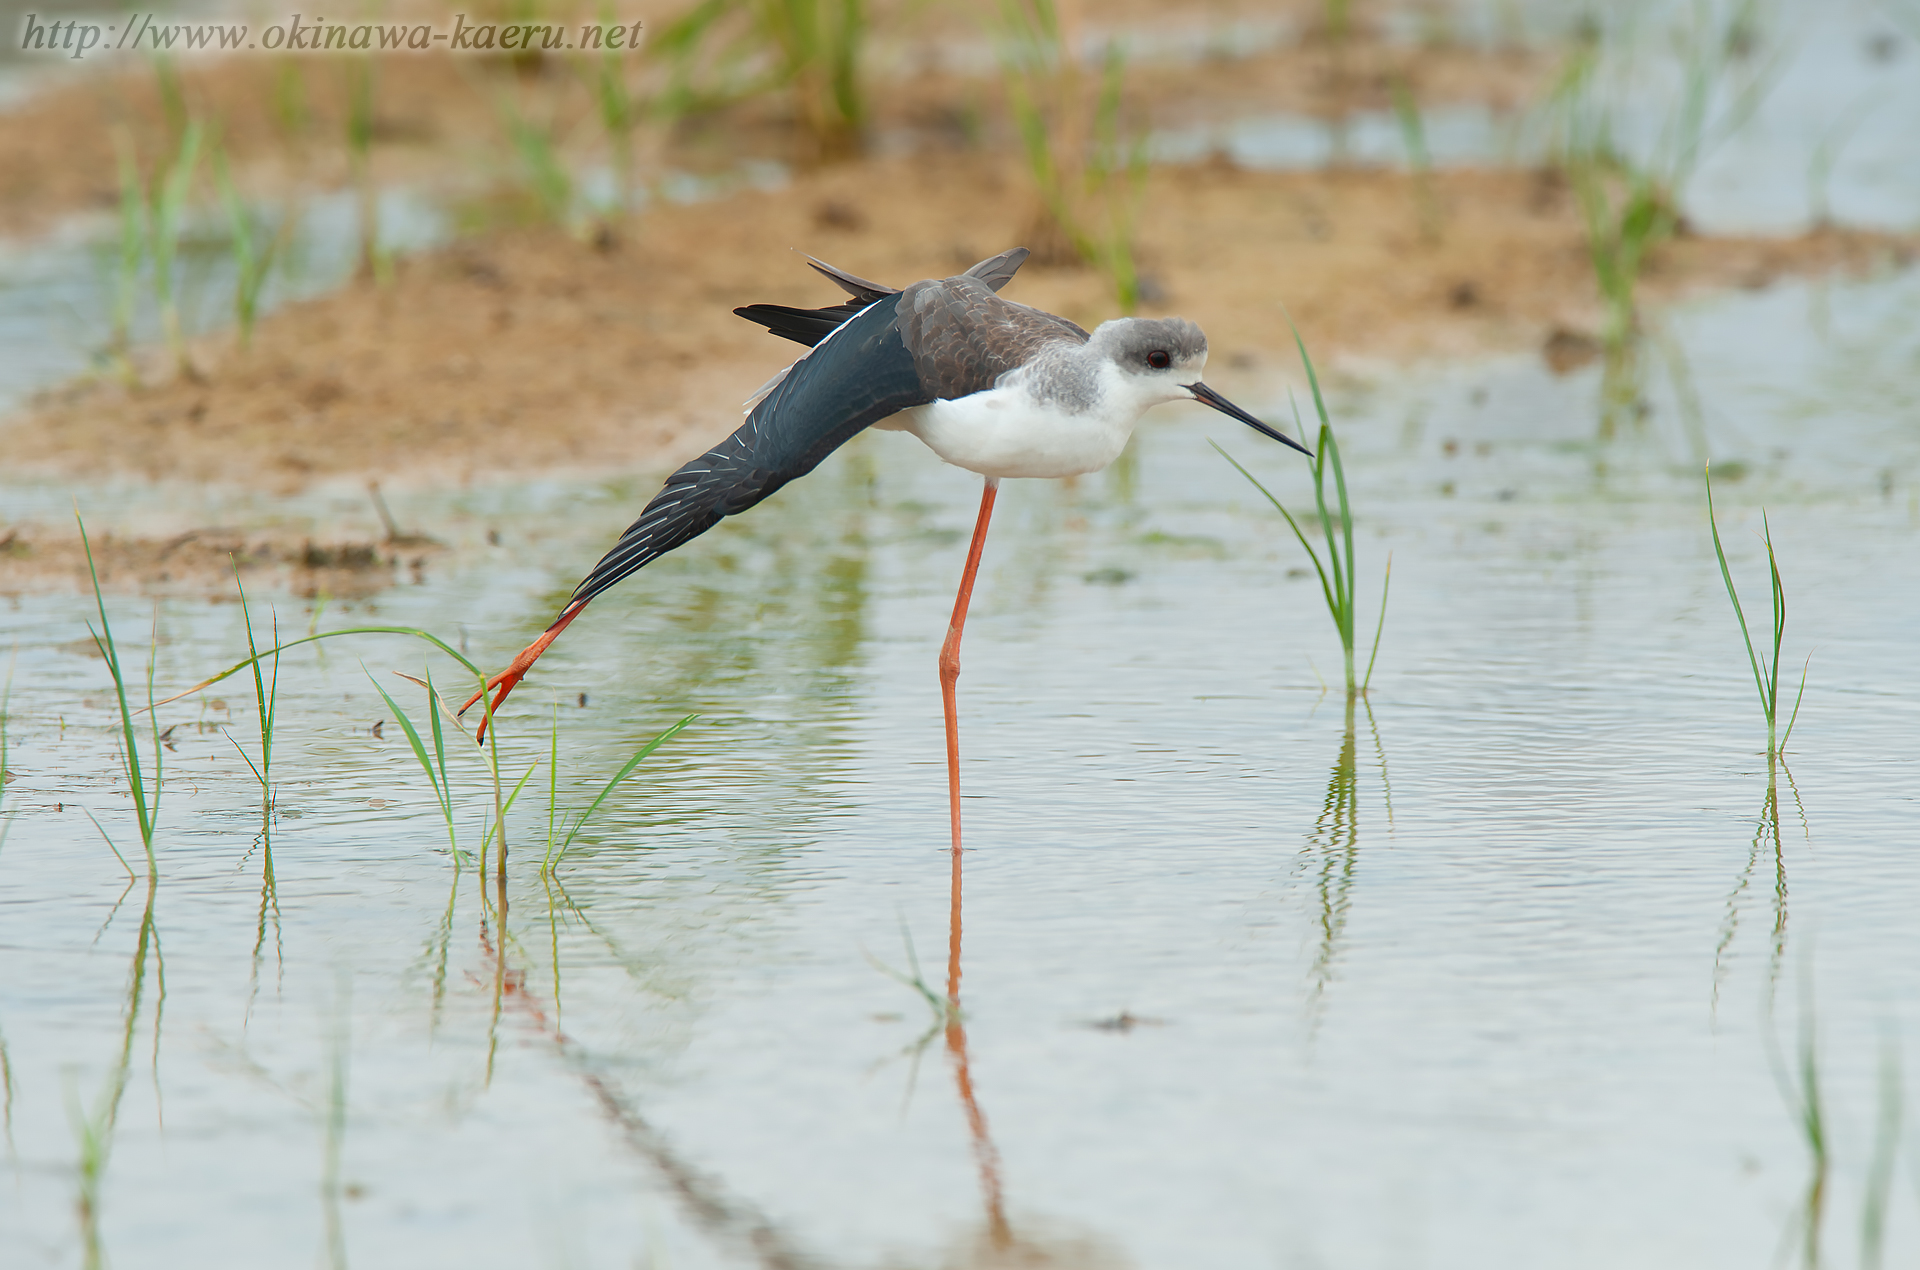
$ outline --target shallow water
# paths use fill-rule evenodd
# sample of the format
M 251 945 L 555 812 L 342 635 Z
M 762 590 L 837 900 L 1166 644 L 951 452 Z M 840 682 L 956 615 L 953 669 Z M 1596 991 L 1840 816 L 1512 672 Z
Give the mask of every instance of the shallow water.
M 1678 194 L 1694 228 L 1719 234 L 1798 232 L 1823 219 L 1839 225 L 1906 230 L 1920 220 L 1920 138 L 1907 123 L 1920 109 L 1920 20 L 1909 7 L 1831 4 L 1821 0 L 1782 0 L 1755 8 L 1760 36 L 1755 52 L 1712 82 L 1698 156 Z M 1613 143 L 1642 163 L 1671 152 L 1688 83 L 1689 14 L 1699 10 L 1725 12 L 1731 7 L 1644 3 L 1606 10 L 1613 34 L 1594 85 Z M 1157 132 L 1149 142 L 1152 156 L 1162 162 L 1191 162 L 1217 155 L 1254 169 L 1315 169 L 1336 161 L 1365 166 L 1405 166 L 1412 160 L 1399 119 L 1390 111 L 1370 110 L 1334 120 L 1282 113 Z M 1546 161 L 1552 154 L 1553 111 L 1548 107 L 1502 112 L 1480 104 L 1439 105 L 1421 110 L 1422 145 L 1437 167 L 1505 166 Z M 1497 46 L 1506 13 L 1511 13 L 1513 37 L 1563 44 L 1580 15 L 1566 6 L 1466 6 L 1450 36 L 1461 41 Z
M 1873 1164 L 1882 1052 L 1911 1072 L 1920 703 L 1912 635 L 1920 615 L 1920 443 L 1909 405 L 1920 370 L 1920 279 L 1913 274 L 1728 297 L 1672 316 L 1673 361 L 1649 366 L 1645 417 L 1599 436 L 1593 374 L 1555 380 L 1529 358 L 1335 391 L 1358 518 L 1365 625 L 1390 551 L 1394 588 L 1370 704 L 1348 725 L 1337 694 L 1338 647 L 1297 543 L 1205 440 L 1217 438 L 1299 509 L 1311 503 L 1303 464 L 1214 415 L 1174 414 L 1147 427 L 1122 466 L 1076 485 L 1008 483 L 968 627 L 961 689 L 967 829 L 960 1029 L 894 974 L 946 991 L 952 913 L 935 658 L 978 487 L 897 434 L 863 437 L 814 475 L 610 593 L 557 644 L 504 718 L 508 788 L 562 730 L 558 808 L 578 812 L 637 745 L 688 712 L 702 716 L 614 793 L 543 885 L 549 797 L 543 765 L 511 814 L 507 922 L 470 862 L 457 872 L 434 798 L 368 674 L 422 720 L 423 644 L 364 636 L 288 653 L 281 667 L 270 888 L 264 886 L 251 688 L 238 678 L 159 712 L 172 734 L 150 906 L 84 813 L 140 868 L 101 662 L 83 651 L 90 600 L 41 596 L 0 607 L 14 663 L 0 868 L 0 1029 L 7 1055 L 7 1170 L 0 1219 L 9 1265 L 82 1265 L 83 1126 L 112 1144 L 99 1171 L 97 1237 L 115 1266 L 401 1265 L 972 1265 L 1048 1255 L 1075 1266 L 1756 1266 L 1796 1252 L 1812 1165 L 1769 1055 L 1789 1064 L 1808 1020 L 1831 1140 L 1822 1238 L 1836 1264 L 1853 1262 Z M 652 487 L 635 481 L 395 496 L 396 516 L 458 546 L 444 571 L 317 624 L 425 623 L 492 665 L 530 638 Z M 1768 508 L 1791 604 L 1785 659 L 1813 662 L 1773 825 L 1761 715 L 1704 525 L 1698 461 L 1717 463 L 1722 530 L 1752 616 L 1765 621 L 1759 508 Z M 108 607 L 137 674 L 153 622 L 162 691 L 192 683 L 245 647 L 237 605 L 116 599 Z M 494 795 L 473 752 L 457 750 L 453 785 L 461 849 L 477 849 Z M 1892 1189 L 1887 1265 L 1913 1257 L 1920 1233 L 1907 1155 Z M 1278 414 L 1282 385 L 1243 379 L 1227 392 Z M 304 631 L 310 612 L 279 598 L 282 630 Z

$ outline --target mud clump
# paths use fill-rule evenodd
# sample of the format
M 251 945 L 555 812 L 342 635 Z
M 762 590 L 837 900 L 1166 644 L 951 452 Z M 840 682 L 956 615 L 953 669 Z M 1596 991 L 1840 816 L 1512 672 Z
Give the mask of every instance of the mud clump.
M 103 590 L 159 594 L 232 595 L 236 578 L 251 591 L 290 593 L 306 597 L 365 598 L 404 581 L 422 582 L 429 559 L 445 549 L 430 539 L 414 538 L 405 557 L 387 542 L 326 542 L 220 528 L 198 529 L 161 538 L 101 532 L 84 544 L 77 533 L 65 534 L 28 524 L 0 528 L 0 595 L 89 589 L 96 577 Z

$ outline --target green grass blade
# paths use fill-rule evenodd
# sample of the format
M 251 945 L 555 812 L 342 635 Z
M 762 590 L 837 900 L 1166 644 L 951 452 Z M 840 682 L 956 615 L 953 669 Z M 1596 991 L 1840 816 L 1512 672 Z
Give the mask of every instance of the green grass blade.
M 418 730 L 408 715 L 369 671 L 368 678 L 386 703 L 396 721 L 400 724 L 419 765 L 428 777 L 443 815 L 449 835 L 450 849 L 457 851 L 457 838 L 449 789 L 437 775 Z
M 1318 574 L 1329 609 L 1333 611 L 1335 606 L 1332 589 L 1327 573 L 1314 549 L 1297 522 L 1275 496 L 1250 472 L 1215 442 L 1208 440 L 1210 444 L 1266 497 L 1285 519 L 1313 563 Z
M 117 703 L 121 719 L 121 737 L 124 748 L 123 760 L 136 810 L 137 824 L 152 868 L 153 840 L 157 825 L 157 806 L 149 807 L 133 724 L 133 712 L 127 700 L 126 687 L 109 620 L 106 614 L 96 566 L 83 520 L 76 506 L 76 519 L 89 566 L 90 577 L 101 625 L 97 633 L 88 622 L 88 630 L 107 665 L 114 683 Z M 159 791 L 156 783 L 155 802 Z M 153 708 L 150 695 L 149 711 Z
M 1771 722 L 1777 711 L 1781 651 L 1786 613 L 1784 591 L 1770 534 L 1770 524 L 1763 508 L 1763 528 L 1769 563 L 1773 626 L 1773 655 L 1769 665 L 1768 716 Z
M 1772 713 L 1758 656 L 1754 649 L 1749 630 L 1727 561 L 1714 513 L 1709 464 L 1706 477 L 1706 485 L 1710 527 L 1714 547 L 1727 592 L 1734 608 L 1749 657 L 1757 692 L 1771 722 Z
M 1787 727 L 1779 742 L 1779 749 L 1784 751 L 1790 738 L 1803 697 L 1812 654 L 1811 650 L 1803 666 L 1803 673 Z
M 247 668 L 261 658 L 275 655 L 303 645 L 348 635 L 383 634 L 405 635 L 428 642 L 458 662 L 483 682 L 486 674 L 474 663 L 443 640 L 420 628 L 396 626 L 366 626 L 341 629 L 310 635 L 275 646 L 248 658 L 180 692 L 159 701 L 155 705 L 169 704 L 207 688 Z
M 1391 577 L 1391 551 L 1387 557 L 1383 582 L 1382 598 L 1375 636 L 1361 687 L 1362 695 L 1368 689 L 1384 627 L 1384 623 Z
M 588 820 L 621 781 L 625 779 L 647 757 L 697 718 L 698 714 L 689 714 L 662 732 L 639 749 L 604 787 L 583 813 L 579 816 L 561 844 L 555 858 L 556 865 Z

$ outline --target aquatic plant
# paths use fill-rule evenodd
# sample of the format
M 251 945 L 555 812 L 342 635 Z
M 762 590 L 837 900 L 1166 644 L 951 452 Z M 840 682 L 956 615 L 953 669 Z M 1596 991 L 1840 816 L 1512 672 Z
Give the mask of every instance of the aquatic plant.
M 11 660 L 6 681 L 0 681 L 0 812 L 4 811 L 6 786 L 14 778 L 7 767 L 9 706 L 12 676 Z M 0 848 L 3 848 L 11 821 L 0 817 Z M 4 1065 L 4 1047 L 0 1044 L 0 1078 L 7 1075 Z
M 1809 158 L 1808 175 L 1808 202 L 1810 224 L 1816 229 L 1830 228 L 1833 224 L 1829 194 L 1832 171 L 1840 153 L 1874 108 L 1882 103 L 1886 95 L 1884 91 L 1876 89 L 1865 93 L 1837 117 L 1824 133 Z
M 119 737 L 122 766 L 134 804 L 137 827 L 146 856 L 149 876 L 157 876 L 154 849 L 162 793 L 163 749 L 154 700 L 155 659 L 151 649 L 146 670 L 147 707 L 141 713 L 148 713 L 151 728 L 152 787 L 146 785 L 134 719 L 136 712 L 129 703 L 126 680 L 105 606 L 96 565 L 84 523 L 76 510 L 76 518 L 88 564 L 99 623 L 97 630 L 89 620 L 87 630 L 112 676 L 120 722 Z
M 1278 509 L 1311 559 L 1321 583 L 1324 598 L 1342 643 L 1346 692 L 1349 698 L 1367 693 L 1383 629 L 1391 569 L 1391 555 L 1384 573 L 1381 607 L 1364 676 L 1356 678 L 1355 645 L 1357 569 L 1353 536 L 1353 519 L 1338 446 L 1314 366 L 1296 329 L 1293 333 L 1305 368 L 1320 425 L 1312 466 L 1317 512 L 1328 555 L 1324 564 L 1298 522 L 1273 493 L 1219 445 L 1213 446 Z M 1329 504 L 1326 480 L 1331 472 L 1338 515 Z M 1294 410 L 1296 424 L 1304 431 L 1296 403 Z
M 612 211 L 622 214 L 630 210 L 633 179 L 633 134 L 643 114 L 642 104 L 629 87 L 625 71 L 625 60 L 619 50 L 602 49 L 592 62 L 590 86 L 597 114 L 609 145 L 614 188 Z M 611 4 L 601 8 L 602 25 L 613 24 L 615 17 Z
M 240 348 L 248 348 L 258 314 L 260 297 L 272 269 L 280 237 L 279 232 L 264 234 L 232 181 L 223 149 L 216 144 L 212 150 L 212 165 L 215 182 L 226 218 L 236 274 L 234 308 Z
M 1708 515 L 1712 540 L 1725 586 L 1738 620 L 1767 726 L 1767 752 L 1770 758 L 1783 754 L 1803 698 L 1811 652 L 1808 657 L 1785 731 L 1777 736 L 1777 709 L 1780 699 L 1780 660 L 1786 614 L 1784 588 L 1770 534 L 1770 525 L 1763 510 L 1763 536 L 1769 563 L 1772 629 L 1772 651 L 1769 657 L 1764 648 L 1756 650 L 1730 570 L 1719 533 L 1713 506 L 1710 467 L 1705 476 Z
M 1040 204 L 1038 222 L 1026 235 L 1042 258 L 1074 257 L 1105 274 L 1121 312 L 1132 313 L 1142 299 L 1133 242 L 1147 174 L 1145 138 L 1122 138 L 1121 113 L 1126 55 L 1119 42 L 1107 43 L 1091 116 L 1071 35 L 1052 0 L 1001 0 L 996 42 L 1008 103 Z
M 1549 96 L 1550 148 L 1569 181 L 1584 228 L 1589 260 L 1605 311 L 1600 338 L 1606 354 L 1607 418 L 1635 396 L 1634 345 L 1640 330 L 1639 281 L 1654 251 L 1681 231 L 1680 193 L 1710 151 L 1744 125 L 1769 90 L 1780 59 L 1753 59 L 1758 0 L 1718 5 L 1702 1 L 1691 6 L 1685 24 L 1673 34 L 1681 83 L 1651 144 L 1634 149 L 1622 144 L 1612 102 L 1647 99 L 1648 79 L 1635 63 L 1631 17 L 1617 17 L 1610 27 L 1591 25 L 1573 47 Z
M 380 246 L 378 193 L 371 170 L 371 151 L 375 128 L 375 67 L 371 55 L 363 54 L 347 59 L 348 105 L 345 123 L 345 133 L 353 184 L 356 192 L 359 268 L 361 274 L 384 284 L 391 276 L 391 258 Z
M 859 65 L 868 29 L 864 0 L 702 0 L 659 32 L 650 46 L 670 63 L 670 85 L 661 99 L 662 113 L 672 116 L 713 108 L 771 91 L 788 91 L 818 159 L 826 162 L 859 154 L 867 112 Z
M 1390 85 L 1393 108 L 1412 177 L 1415 201 L 1423 240 L 1431 244 L 1440 242 L 1442 229 L 1442 211 L 1434 187 L 1431 157 L 1428 148 L 1420 108 L 1405 77 L 1395 75 Z
M 122 125 L 113 130 L 118 186 L 117 215 L 117 250 L 114 257 L 114 286 L 109 353 L 119 364 L 122 376 L 131 381 L 135 374 L 132 359 L 132 325 L 136 309 L 141 268 L 146 252 L 146 192 L 138 170 L 131 133 Z
M 417 728 L 407 713 L 370 673 L 369 680 L 386 703 L 395 720 L 400 726 L 418 763 L 429 780 L 442 815 L 449 841 L 449 849 L 457 868 L 462 858 L 458 845 L 451 795 L 451 782 L 447 772 L 445 740 L 439 709 L 435 708 L 437 698 L 429 672 L 423 681 L 430 698 L 428 717 L 431 725 L 432 747 L 431 758 Z
M 184 376 L 192 375 L 179 308 L 176 269 L 182 220 L 205 135 L 205 127 L 198 119 L 188 122 L 177 150 L 147 203 L 147 253 L 152 265 L 152 277 L 164 338 L 173 355 L 177 371 Z
M 540 869 L 542 875 L 551 875 L 558 867 L 565 853 L 590 818 L 617 786 L 637 768 L 652 753 L 698 718 L 698 714 L 688 714 L 661 732 L 638 749 L 604 786 L 584 811 L 580 812 L 562 838 L 555 839 L 557 796 L 557 782 L 549 786 L 549 827 L 548 848 Z M 558 750 L 557 717 L 553 733 L 551 762 L 557 765 Z M 557 766 L 549 769 L 557 780 Z
M 264 675 L 262 669 L 263 656 L 259 652 L 243 587 L 240 583 L 236 562 L 235 577 L 252 661 L 251 665 L 256 693 L 257 717 L 260 730 L 260 760 L 257 765 L 235 741 L 235 746 L 261 786 L 262 816 L 261 842 L 266 855 L 265 871 L 270 880 L 272 871 L 270 833 L 272 808 L 271 765 L 279 669 L 279 655 L 273 652 L 271 676 Z M 273 627 L 274 641 L 278 645 L 277 615 Z
M 529 118 L 510 90 L 500 97 L 500 111 L 526 187 L 542 217 L 556 226 L 568 226 L 574 203 L 574 181 L 558 154 L 551 125 Z

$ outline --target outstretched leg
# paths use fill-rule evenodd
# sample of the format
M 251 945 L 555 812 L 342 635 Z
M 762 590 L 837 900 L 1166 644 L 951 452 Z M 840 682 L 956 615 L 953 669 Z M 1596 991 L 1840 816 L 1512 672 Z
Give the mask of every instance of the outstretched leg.
M 959 651 L 966 616 L 997 492 L 997 479 L 987 477 L 967 559 L 948 632 L 938 661 L 944 709 L 949 783 L 952 845 L 956 853 L 961 849 L 961 826 L 956 685 L 960 670 Z
M 487 679 L 483 687 L 468 699 L 457 714 L 462 716 L 490 690 L 499 689 L 476 733 L 476 742 L 484 742 L 488 721 L 515 687 L 530 671 L 535 662 L 586 606 L 588 600 L 578 600 L 568 605 L 553 624 L 535 641 L 515 657 L 506 670 Z

